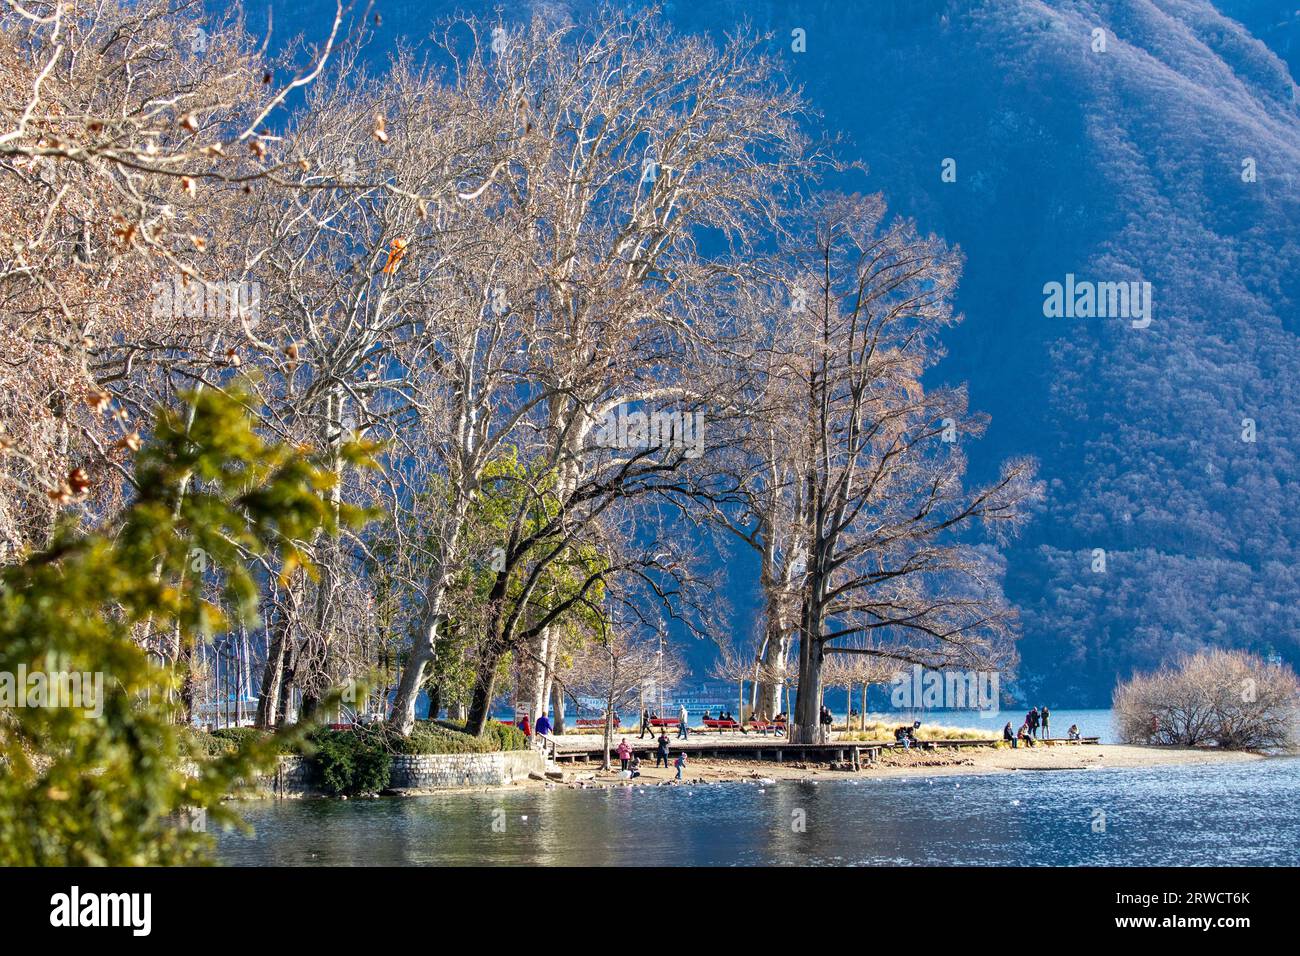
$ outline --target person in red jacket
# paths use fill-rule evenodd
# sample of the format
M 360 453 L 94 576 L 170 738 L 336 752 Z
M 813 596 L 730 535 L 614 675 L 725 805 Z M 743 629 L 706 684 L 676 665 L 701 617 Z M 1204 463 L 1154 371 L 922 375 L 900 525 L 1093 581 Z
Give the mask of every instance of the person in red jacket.
M 531 738 L 532 734 L 531 727 L 528 715 L 525 713 L 517 724 L 518 728 L 522 730 L 526 737 Z

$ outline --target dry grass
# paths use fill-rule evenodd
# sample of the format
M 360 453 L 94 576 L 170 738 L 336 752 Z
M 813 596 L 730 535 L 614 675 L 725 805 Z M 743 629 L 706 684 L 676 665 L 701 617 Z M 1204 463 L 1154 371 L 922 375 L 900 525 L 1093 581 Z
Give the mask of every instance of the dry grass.
M 976 739 L 994 739 L 1001 737 L 1001 728 L 992 725 L 980 728 L 940 726 L 922 723 L 915 733 L 918 741 Z M 894 722 L 888 722 L 877 720 L 867 720 L 865 731 L 856 729 L 837 738 L 850 741 L 881 742 L 893 742 L 895 729 L 907 722 L 901 720 Z

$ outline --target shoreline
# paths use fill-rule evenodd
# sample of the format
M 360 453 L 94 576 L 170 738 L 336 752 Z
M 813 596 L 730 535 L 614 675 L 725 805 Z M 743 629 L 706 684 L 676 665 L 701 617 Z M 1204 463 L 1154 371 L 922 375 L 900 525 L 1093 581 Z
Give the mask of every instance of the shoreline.
M 1172 748 L 1122 744 L 1006 748 L 967 748 L 949 751 L 885 751 L 878 762 L 858 771 L 830 769 L 825 762 L 774 762 L 715 757 L 690 760 L 680 785 L 700 785 L 788 781 L 841 781 L 929 776 L 969 776 L 1022 772 L 1081 771 L 1100 769 L 1138 769 L 1271 759 L 1266 754 L 1244 751 L 1225 751 L 1206 748 Z M 565 768 L 561 779 L 524 778 L 502 786 L 428 790 L 408 789 L 392 791 L 385 795 L 405 798 L 532 789 L 606 789 L 622 787 L 676 786 L 674 767 L 654 769 L 644 760 L 640 777 L 624 779 L 617 768 L 604 772 L 598 763 L 577 764 Z

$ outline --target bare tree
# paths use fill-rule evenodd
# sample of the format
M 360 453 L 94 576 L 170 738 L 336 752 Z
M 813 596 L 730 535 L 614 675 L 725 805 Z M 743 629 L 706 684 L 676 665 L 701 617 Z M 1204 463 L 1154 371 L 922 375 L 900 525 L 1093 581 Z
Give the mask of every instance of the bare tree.
M 309 85 L 336 45 L 342 9 L 319 47 L 295 70 L 291 59 L 270 63 L 246 30 L 237 3 L 219 18 L 207 19 L 200 3 L 169 0 L 91 2 L 11 2 L 0 11 L 0 218 L 5 223 L 0 252 L 0 392 L 0 443 L 11 446 L 0 467 L 0 556 L 43 543 L 58 510 L 111 514 L 132 479 L 125 458 L 140 441 L 135 423 L 192 368 L 225 364 L 220 337 L 239 331 L 241 306 L 195 315 L 170 298 L 174 287 L 198 302 L 222 297 L 247 266 L 239 240 L 241 210 L 256 189 L 277 188 L 292 157 L 273 157 L 264 123 L 282 107 L 290 91 Z
M 1271 750 L 1295 750 L 1300 732 L 1300 685 L 1293 670 L 1282 664 L 1270 664 L 1253 655 L 1238 651 L 1215 650 L 1200 653 L 1151 674 L 1137 675 L 1115 688 L 1114 706 L 1122 738 L 1131 743 L 1188 746 L 1216 746 L 1226 749 Z
M 858 685 L 860 692 L 859 713 L 860 729 L 865 729 L 869 690 L 872 685 L 886 685 L 894 680 L 899 666 L 885 654 L 851 653 L 856 650 L 867 650 L 860 641 L 850 641 L 847 648 L 829 646 L 830 660 L 838 662 L 850 691 L 850 706 L 853 684 Z M 851 652 L 847 654 L 836 653 L 846 649 Z
M 960 443 L 981 432 L 984 420 L 968 414 L 962 390 L 923 387 L 921 377 L 941 356 L 938 331 L 957 320 L 950 305 L 959 272 L 960 258 L 935 237 L 921 237 L 909 222 L 886 223 L 880 198 L 828 197 L 812 205 L 806 242 L 788 245 L 794 329 L 782 367 L 798 384 L 806 427 L 797 450 L 808 558 L 800 586 L 800 685 L 791 739 L 809 741 L 817 738 L 824 658 L 828 647 L 851 638 L 872 637 L 870 646 L 843 650 L 933 666 L 989 666 L 1006 655 L 1015 614 L 1002 597 L 995 560 L 959 534 L 978 522 L 999 535 L 1014 531 L 1025 518 L 1025 506 L 1041 493 L 1030 460 L 1009 461 L 995 483 L 968 491 L 960 484 L 965 462 Z
M 708 225 L 730 241 L 734 260 L 740 259 L 763 222 L 775 219 L 781 192 L 804 158 L 798 97 L 781 83 L 754 36 L 739 35 L 717 49 L 701 38 L 674 36 L 656 15 L 638 18 L 608 9 L 578 28 L 553 27 L 537 19 L 524 32 L 503 38 L 492 64 L 495 99 L 507 98 L 523 129 L 516 170 L 512 167 L 510 215 L 521 244 L 515 258 L 528 266 L 527 297 L 518 307 L 532 310 L 530 348 L 538 351 L 534 388 L 547 396 L 537 421 L 538 454 L 547 465 L 538 478 L 552 484 L 559 507 L 554 524 L 573 536 L 592 531 L 613 503 L 669 494 L 672 478 L 690 460 L 691 448 L 612 448 L 598 437 L 609 416 L 628 410 L 663 421 L 666 414 L 695 416 L 705 404 L 691 366 L 718 315 L 719 292 L 733 270 L 728 259 L 700 255 L 696 230 Z M 517 628 L 524 611 L 517 606 L 500 610 L 500 625 L 485 637 L 487 660 L 527 646 L 540 659 L 546 626 Z M 536 539 L 511 533 L 497 601 L 503 599 L 515 565 L 528 560 L 535 571 L 560 550 L 535 550 Z M 489 668 L 471 706 L 470 729 L 482 727 L 493 693 Z
M 611 625 L 586 642 L 575 655 L 573 667 L 565 681 L 572 695 L 593 697 L 602 701 L 605 709 L 603 769 L 611 768 L 610 752 L 619 708 L 638 698 L 643 687 L 652 682 L 661 688 L 670 688 L 680 681 L 686 669 L 680 658 L 670 650 L 664 650 L 662 640 L 637 628 L 627 630 Z
M 735 683 L 737 687 L 737 719 L 743 722 L 747 716 L 745 702 L 745 682 L 758 683 L 763 676 L 761 656 L 754 647 L 745 647 L 733 641 L 721 639 L 718 642 L 718 652 L 709 668 L 709 675 L 715 679 Z M 769 717 L 774 716 L 777 711 L 763 711 L 755 710 L 752 703 L 749 709 L 753 714 L 763 713 Z

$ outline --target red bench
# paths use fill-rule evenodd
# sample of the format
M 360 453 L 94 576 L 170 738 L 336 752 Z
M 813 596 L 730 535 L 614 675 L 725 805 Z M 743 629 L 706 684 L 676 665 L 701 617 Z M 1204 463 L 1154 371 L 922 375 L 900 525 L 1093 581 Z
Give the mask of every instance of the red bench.
M 605 723 L 605 718 L 580 718 L 576 720 L 576 727 L 603 727 Z
M 784 733 L 786 728 L 786 723 L 783 721 L 755 721 L 751 720 L 749 725 L 751 729 L 757 732 L 764 733 L 769 730 L 773 730 L 779 734 Z
M 741 724 L 734 720 L 705 719 L 703 722 L 706 728 L 717 729 L 720 733 L 726 730 L 741 730 Z
M 680 722 L 675 718 L 661 718 L 650 718 L 649 722 L 652 727 L 676 727 Z

